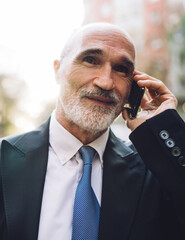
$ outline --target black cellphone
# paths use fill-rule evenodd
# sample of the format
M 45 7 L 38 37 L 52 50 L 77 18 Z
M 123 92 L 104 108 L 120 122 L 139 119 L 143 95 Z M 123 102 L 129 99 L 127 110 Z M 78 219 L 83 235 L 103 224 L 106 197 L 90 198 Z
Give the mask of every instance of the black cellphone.
M 131 119 L 132 119 L 136 118 L 137 114 L 138 111 L 140 106 L 143 95 L 144 95 L 145 89 L 144 87 L 139 87 L 137 83 L 133 79 L 132 84 L 129 98 L 128 99 L 128 104 L 126 104 L 125 108 L 126 108 L 128 112 Z

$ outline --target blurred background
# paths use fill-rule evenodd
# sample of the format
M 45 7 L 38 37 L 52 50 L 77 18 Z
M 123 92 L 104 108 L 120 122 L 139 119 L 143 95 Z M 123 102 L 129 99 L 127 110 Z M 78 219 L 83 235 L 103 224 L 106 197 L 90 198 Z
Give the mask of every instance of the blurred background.
M 108 22 L 118 25 L 127 31 L 132 37 L 136 45 L 137 53 L 136 66 L 138 70 L 145 72 L 164 81 L 177 97 L 179 103 L 178 110 L 179 114 L 185 119 L 185 0 L 71 0 L 34 0 L 30 1 L 26 0 L 1 0 L 0 5 L 0 137 L 7 135 L 21 133 L 25 131 L 31 130 L 47 119 L 55 107 L 55 103 L 58 92 L 58 87 L 55 82 L 53 68 L 53 61 L 59 57 L 61 50 L 69 36 L 75 29 L 85 24 L 95 22 Z M 125 127 L 123 120 L 119 117 L 115 122 L 112 127 L 116 134 L 123 139 L 127 139 L 129 131 Z

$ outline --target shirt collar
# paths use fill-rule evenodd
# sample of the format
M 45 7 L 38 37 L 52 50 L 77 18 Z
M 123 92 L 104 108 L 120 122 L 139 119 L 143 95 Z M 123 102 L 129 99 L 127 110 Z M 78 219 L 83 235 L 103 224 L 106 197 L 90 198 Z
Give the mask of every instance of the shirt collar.
M 51 146 L 56 154 L 63 165 L 68 161 L 76 154 L 83 144 L 74 136 L 63 127 L 56 119 L 55 115 L 55 111 L 54 111 L 51 116 L 50 126 L 49 135 L 49 141 Z M 105 133 L 104 133 L 98 138 L 94 141 L 89 144 L 88 145 L 94 148 L 97 152 L 102 165 L 103 167 L 103 153 L 104 153 L 107 141 L 108 140 L 109 130 L 107 129 Z

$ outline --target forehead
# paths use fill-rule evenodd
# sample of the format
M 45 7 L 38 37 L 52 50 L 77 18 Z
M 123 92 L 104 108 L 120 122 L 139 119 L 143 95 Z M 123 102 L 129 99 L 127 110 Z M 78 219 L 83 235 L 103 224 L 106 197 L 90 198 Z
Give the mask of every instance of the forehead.
M 135 49 L 133 45 L 127 37 L 127 36 L 122 33 L 115 30 L 108 30 L 110 31 L 104 30 L 98 30 L 94 31 L 91 31 L 84 33 L 80 36 L 80 44 L 77 46 L 80 46 L 79 50 L 82 51 L 93 48 L 102 49 L 102 50 L 110 55 L 115 55 L 120 56 L 118 55 L 123 55 L 127 57 L 131 60 L 134 61 L 135 57 Z

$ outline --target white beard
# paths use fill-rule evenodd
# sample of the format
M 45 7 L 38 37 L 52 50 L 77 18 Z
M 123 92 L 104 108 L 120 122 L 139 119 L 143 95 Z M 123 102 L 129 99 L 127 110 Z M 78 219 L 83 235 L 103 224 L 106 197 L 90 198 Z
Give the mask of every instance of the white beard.
M 101 96 L 105 94 L 100 94 L 100 91 L 88 90 L 85 89 L 81 91 L 79 95 L 71 95 L 70 98 L 63 100 L 61 96 L 60 98 L 60 102 L 64 111 L 66 119 L 74 123 L 82 129 L 91 132 L 95 134 L 108 128 L 110 125 L 114 120 L 120 113 L 122 109 L 122 105 L 120 102 L 120 98 L 117 93 L 116 95 L 115 93 L 109 94 L 114 100 L 115 104 L 107 107 L 103 107 L 92 104 L 93 105 L 83 103 L 83 97 L 89 95 L 94 95 Z

